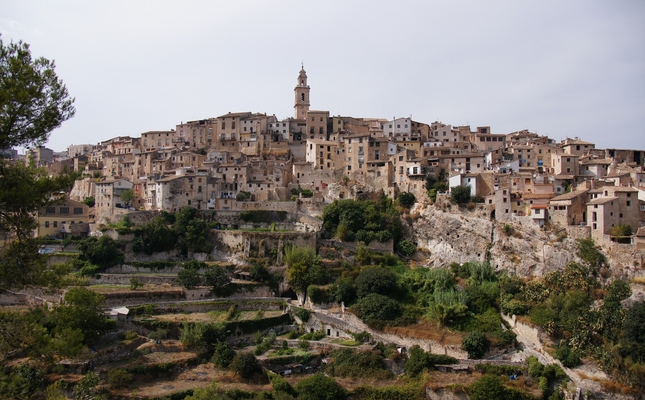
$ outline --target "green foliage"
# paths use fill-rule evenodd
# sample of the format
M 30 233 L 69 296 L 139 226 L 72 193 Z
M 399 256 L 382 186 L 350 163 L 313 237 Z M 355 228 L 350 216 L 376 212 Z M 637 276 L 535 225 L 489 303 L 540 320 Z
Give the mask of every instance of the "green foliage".
M 471 190 L 470 186 L 462 185 L 452 187 L 451 192 L 451 202 L 455 204 L 465 204 L 469 202 L 471 197 Z
M 260 343 L 255 347 L 254 354 L 256 355 L 260 355 L 264 353 L 270 349 L 275 341 L 276 337 L 275 333 L 271 333 Z
M 573 368 L 581 364 L 581 360 L 577 352 L 571 350 L 571 348 L 565 344 L 561 344 L 556 350 L 555 358 L 561 361 L 564 366 L 568 368 Z
M 181 239 L 178 244 L 179 249 L 185 253 L 189 251 L 196 252 L 209 253 L 214 246 L 210 240 L 210 229 L 205 221 L 198 216 L 198 211 L 192 207 L 186 206 L 179 210 L 175 215 L 175 221 L 173 226 L 173 230 L 177 236 Z
M 296 398 L 297 394 L 296 390 L 283 378 L 283 377 L 276 373 L 268 372 L 268 377 L 274 391 L 275 392 L 285 393 Z
M 86 205 L 91 208 L 92 207 L 94 207 L 95 203 L 95 198 L 92 196 L 88 196 L 82 200 L 82 203 Z
M 473 400 L 488 400 L 492 399 L 503 400 L 512 400 L 516 399 L 514 391 L 505 387 L 502 383 L 501 379 L 497 376 L 491 375 L 485 375 L 469 386 L 468 390 L 470 399 Z
M 488 351 L 490 347 L 490 343 L 488 339 L 484 333 L 475 331 L 467 334 L 462 341 L 462 349 L 468 352 L 468 357 L 472 359 L 479 359 Z
M 110 369 L 108 372 L 108 382 L 112 388 L 117 389 L 123 388 L 128 386 L 133 380 L 132 374 L 123 369 Z
M 413 243 L 405 239 L 403 239 L 396 243 L 396 251 L 401 255 L 405 257 L 408 257 L 413 255 L 416 251 L 416 245 Z
M 407 208 L 411 208 L 414 204 L 416 200 L 416 198 L 414 194 L 409 192 L 403 192 L 398 195 L 397 200 L 398 204 L 402 207 Z
M 40 369 L 34 366 L 26 364 L 23 364 L 17 367 L 0 369 L 0 393 L 7 398 L 26 399 L 36 397 L 35 394 L 44 387 L 46 382 L 44 372 Z
M 201 275 L 198 269 L 185 268 L 177 273 L 177 281 L 179 284 L 187 289 L 193 289 L 201 283 Z
M 255 356 L 248 352 L 238 352 L 233 358 L 230 363 L 229 367 L 234 373 L 238 375 L 242 378 L 247 379 L 251 377 L 255 374 L 261 372 L 260 366 Z
M 318 286 L 310 285 L 307 290 L 307 294 L 310 300 L 315 304 L 324 304 L 330 302 L 328 297 L 326 288 L 322 288 Z
M 373 293 L 384 295 L 390 295 L 397 289 L 396 276 L 392 271 L 382 267 L 367 267 L 362 270 L 354 282 L 356 287 L 357 293 L 359 298 L 365 297 L 367 295 Z
M 363 321 L 369 325 L 381 323 L 387 321 L 394 321 L 401 313 L 401 306 L 397 301 L 383 295 L 371 293 L 358 300 L 357 303 L 351 308 Z
M 307 333 L 300 337 L 300 340 L 307 341 L 317 341 L 322 339 L 327 336 L 323 330 L 319 330 L 317 331 Z
M 322 374 L 315 374 L 298 382 L 295 389 L 298 393 L 298 400 L 341 400 L 347 398 L 348 394 L 344 388 L 337 383 L 332 377 L 328 377 Z
M 157 216 L 148 223 L 140 227 L 135 230 L 135 237 L 132 243 L 133 249 L 136 253 L 143 252 L 149 255 L 153 254 L 155 252 L 167 251 L 173 249 L 177 242 L 177 237 L 167 223 L 165 218 L 162 216 Z
M 254 281 L 263 282 L 268 281 L 271 277 L 270 273 L 268 271 L 264 265 L 260 264 L 255 264 L 251 267 L 250 272 L 250 276 Z
M 427 313 L 430 318 L 436 321 L 438 326 L 445 326 L 447 323 L 465 315 L 468 310 L 468 308 L 465 303 L 466 299 L 463 292 L 452 290 L 441 290 L 433 292 L 433 301 L 428 304 L 428 309 Z
M 282 222 L 286 220 L 287 216 L 287 212 L 283 211 L 252 210 L 248 210 L 240 212 L 238 216 L 242 221 L 256 223 L 263 223 Z
M 313 248 L 301 248 L 294 246 L 289 246 L 285 248 L 285 253 L 283 259 L 287 266 L 286 274 L 291 286 L 300 291 L 305 291 L 310 284 L 326 284 L 329 278 L 328 272 L 321 264 L 321 260 Z
M 130 205 L 131 203 L 136 197 L 134 190 L 130 189 L 128 189 L 123 191 L 119 197 L 126 205 Z
M 204 274 L 204 278 L 207 285 L 211 286 L 214 293 L 220 295 L 222 294 L 230 283 L 231 279 L 223 268 L 215 265 L 206 268 L 206 270 Z
M 110 326 L 103 313 L 102 304 L 104 297 L 101 295 L 83 287 L 76 287 L 69 290 L 65 295 L 64 304 L 56 307 L 53 313 L 53 319 L 57 336 L 61 336 L 65 334 L 70 334 L 70 331 L 79 330 L 83 334 L 85 343 L 91 343 L 98 339 L 99 336 L 107 331 Z
M 239 201 L 244 201 L 250 198 L 252 193 L 244 191 L 239 191 L 236 196 L 236 200 Z
M 124 256 L 120 249 L 122 244 L 108 236 L 102 236 L 99 238 L 93 237 L 89 237 L 79 242 L 78 247 L 82 254 L 81 258 L 89 262 L 102 268 L 106 268 L 120 264 L 124 261 Z
M 427 353 L 417 345 L 413 345 L 408 352 L 408 359 L 405 364 L 406 373 L 412 376 L 416 376 L 426 369 L 432 369 L 435 365 L 452 364 L 457 363 L 457 359 L 449 356 L 432 354 L 433 353 Z
M 341 277 L 328 287 L 328 296 L 330 301 L 338 303 L 344 302 L 346 306 L 353 303 L 357 298 L 356 289 L 353 279 L 350 277 Z
M 100 395 L 97 388 L 100 381 L 98 375 L 91 371 L 84 375 L 77 383 L 73 391 L 77 399 L 90 399 L 94 400 L 103 399 L 104 397 Z
M 235 356 L 235 352 L 229 344 L 225 341 L 220 341 L 215 345 L 214 352 L 213 356 L 211 360 L 216 367 L 223 368 L 227 368 L 230 364 Z
M 381 231 L 390 231 L 395 241 L 400 239 L 402 232 L 402 225 L 398 213 L 394 207 L 391 200 L 381 193 L 375 200 L 355 200 L 349 199 L 336 201 L 324 208 L 323 215 L 324 227 L 326 231 L 344 241 L 354 241 L 358 231 L 373 232 L 362 234 L 364 239 L 374 240 L 374 233 Z
M 0 68 L 2 79 L 0 95 L 0 148 L 7 149 L 18 146 L 35 147 L 44 144 L 47 140 L 49 133 L 75 114 L 74 98 L 70 98 L 65 86 L 55 73 L 55 63 L 42 57 L 32 59 L 29 45 L 21 41 L 16 43 L 12 42 L 6 45 L 0 39 Z
M 302 308 L 296 307 L 292 307 L 292 311 L 293 309 L 295 314 L 303 323 L 305 323 L 309 320 L 310 316 L 310 314 L 309 310 Z
M 132 290 L 136 290 L 139 288 L 143 287 L 144 285 L 142 281 L 134 277 L 132 277 L 129 282 L 130 284 L 130 289 Z
M 596 271 L 606 264 L 606 258 L 602 252 L 596 248 L 594 241 L 590 238 L 591 239 L 577 239 L 578 250 L 576 254 L 587 264 L 587 267 L 593 271 Z
M 331 355 L 333 362 L 325 367 L 325 371 L 333 376 L 349 378 L 361 378 L 390 379 L 393 373 L 386 369 L 383 360 L 383 356 L 371 351 L 356 351 L 352 349 L 342 349 L 334 352 Z
M 633 233 L 631 225 L 624 224 L 620 224 L 612 227 L 611 232 L 612 240 L 620 243 L 624 243 L 628 244 L 631 243 L 631 237 Z

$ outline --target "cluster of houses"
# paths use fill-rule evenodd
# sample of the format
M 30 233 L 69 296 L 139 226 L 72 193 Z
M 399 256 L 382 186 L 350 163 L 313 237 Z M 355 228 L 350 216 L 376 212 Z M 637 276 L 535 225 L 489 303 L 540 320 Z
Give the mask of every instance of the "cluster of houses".
M 388 119 L 333 116 L 327 111 L 311 110 L 306 71 L 301 69 L 295 86 L 294 118 L 278 119 L 275 115 L 247 112 L 227 113 L 218 117 L 179 123 L 173 130 L 144 132 L 139 137 L 121 136 L 93 145 L 73 145 L 61 154 L 42 147 L 31 151 L 34 161 L 55 173 L 65 170 L 81 171 L 87 178 L 78 182 L 67 203 L 42 211 L 40 235 L 52 234 L 52 229 L 69 233 L 71 222 L 90 219 L 90 210 L 79 201 L 91 195 L 96 200 L 92 215 L 98 220 L 112 217 L 125 207 L 138 209 L 175 211 L 187 205 L 202 210 L 245 210 L 252 206 L 277 210 L 302 189 L 309 189 L 317 200 L 324 202 L 353 197 L 361 190 L 382 190 L 392 198 L 403 192 L 411 192 L 420 199 L 427 194 L 426 179 L 447 180 L 451 188 L 460 185 L 470 186 L 471 193 L 493 208 L 495 218 L 502 220 L 516 216 L 530 216 L 538 225 L 587 226 L 595 240 L 608 240 L 614 225 L 629 225 L 635 234 L 645 220 L 645 150 L 597 149 L 594 144 L 575 138 L 560 142 L 525 130 L 503 134 L 492 133 L 490 127 L 451 126 L 439 122 L 423 123 L 408 117 Z M 121 194 L 131 190 L 136 198 L 132 201 L 122 201 Z

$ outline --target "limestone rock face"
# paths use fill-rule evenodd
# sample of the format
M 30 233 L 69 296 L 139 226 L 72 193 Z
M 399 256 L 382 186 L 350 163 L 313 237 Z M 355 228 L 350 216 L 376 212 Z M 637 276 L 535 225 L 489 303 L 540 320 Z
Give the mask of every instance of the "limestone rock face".
M 446 211 L 431 205 L 420 205 L 414 210 L 418 215 L 409 228 L 419 248 L 429 250 L 430 256 L 425 262 L 427 267 L 444 267 L 453 262 L 463 263 L 476 261 L 481 262 L 486 261 L 488 256 L 492 266 L 499 270 L 508 270 L 510 274 L 526 277 L 543 275 L 549 272 L 563 268 L 569 262 L 577 259 L 575 240 L 550 232 L 546 232 L 540 228 L 528 217 L 515 217 L 510 221 L 503 223 L 484 217 L 485 213 L 460 209 L 455 206 Z M 509 225 L 505 230 L 504 225 Z

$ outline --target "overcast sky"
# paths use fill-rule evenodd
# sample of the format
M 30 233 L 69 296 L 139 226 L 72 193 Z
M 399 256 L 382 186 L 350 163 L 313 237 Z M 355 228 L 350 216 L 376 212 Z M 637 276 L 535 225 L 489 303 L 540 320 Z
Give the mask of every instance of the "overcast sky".
M 507 133 L 524 129 L 559 140 L 572 136 L 596 143 L 596 147 L 645 148 L 645 1 L 546 0 L 532 1 L 415 1 L 347 0 L 305 1 L 267 0 L 155 1 L 0 0 L 0 32 L 4 42 L 21 40 L 30 44 L 33 55 L 56 60 L 56 71 L 76 100 L 77 115 L 52 132 L 47 146 L 59 152 L 71 144 L 95 143 L 120 135 L 138 136 L 145 131 L 174 129 L 178 123 L 242 111 L 261 112 L 283 118 L 293 116 L 294 88 L 302 61 L 311 86 L 311 109 L 329 111 L 331 115 L 388 118 L 410 116 L 416 121 L 429 123 L 437 120 L 451 125 L 491 126 L 492 133 Z

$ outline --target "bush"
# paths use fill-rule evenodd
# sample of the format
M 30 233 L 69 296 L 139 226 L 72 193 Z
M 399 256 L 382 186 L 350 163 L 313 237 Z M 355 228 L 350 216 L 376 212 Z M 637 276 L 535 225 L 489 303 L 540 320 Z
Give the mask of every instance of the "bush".
M 143 287 L 143 282 L 136 278 L 132 277 L 130 280 L 130 288 L 131 290 L 135 290 L 141 287 Z
M 248 352 L 240 352 L 235 355 L 231 361 L 230 366 L 231 371 L 243 378 L 247 379 L 251 377 L 256 373 L 260 372 L 261 370 L 260 366 L 255 356 Z
M 302 308 L 294 307 L 293 306 L 294 314 L 304 323 L 308 322 L 310 316 L 310 312 L 307 310 Z
M 403 192 L 398 195 L 397 201 L 401 207 L 407 208 L 411 208 L 414 204 L 416 200 L 416 198 L 414 194 L 409 192 Z
M 177 273 L 177 281 L 179 284 L 187 289 L 193 289 L 201 283 L 201 276 L 198 270 L 190 268 L 185 268 Z
M 416 246 L 411 242 L 405 239 L 402 239 L 397 243 L 396 248 L 397 252 L 401 255 L 405 257 L 408 257 L 412 255 L 416 252 Z
M 316 374 L 298 382 L 296 386 L 296 390 L 298 393 L 298 400 L 341 400 L 347 398 L 348 394 L 344 388 L 337 383 L 333 378 L 320 374 Z
M 315 304 L 322 304 L 330 302 L 327 295 L 327 290 L 319 287 L 311 285 L 307 290 L 307 294 L 310 300 Z
M 568 346 L 562 343 L 556 350 L 555 358 L 561 361 L 563 365 L 568 368 L 574 368 L 581 364 L 581 360 L 577 352 L 575 352 Z
M 132 374 L 123 369 L 112 369 L 108 371 L 108 381 L 111 387 L 116 389 L 122 388 L 127 386 L 131 383 L 133 379 Z
M 375 239 L 382 243 L 390 241 L 393 238 L 392 233 L 386 230 L 382 230 L 375 233 Z
M 225 368 L 229 366 L 235 356 L 235 352 L 227 342 L 221 340 L 215 347 L 213 356 L 211 360 L 215 366 L 221 368 Z
M 371 293 L 375 293 L 385 295 L 392 293 L 396 288 L 396 275 L 391 271 L 382 267 L 368 267 L 363 269 L 354 282 L 357 289 L 357 293 L 359 297 L 363 297 Z
M 460 185 L 452 188 L 451 191 L 451 201 L 456 204 L 465 204 L 469 202 L 471 198 L 471 190 L 470 186 Z
M 374 240 L 375 236 L 375 233 L 371 231 L 367 231 L 362 229 L 356 232 L 356 240 L 357 240 L 366 244 L 366 245 L 370 243 Z
M 490 343 L 485 334 L 481 332 L 471 332 L 462 340 L 462 349 L 468 352 L 468 357 L 472 359 L 479 359 L 488 351 L 490 347 Z
M 401 315 L 401 307 L 398 302 L 386 296 L 374 293 L 370 293 L 358 301 L 352 308 L 360 318 L 368 324 L 394 320 Z
M 356 351 L 352 349 L 342 349 L 332 353 L 333 363 L 327 365 L 325 371 L 335 376 L 350 378 L 363 378 L 388 379 L 392 377 L 392 373 L 386 369 L 383 360 L 383 356 L 371 351 Z
M 307 341 L 317 341 L 327 336 L 323 330 L 319 330 L 317 331 L 307 333 L 300 337 L 300 340 Z

